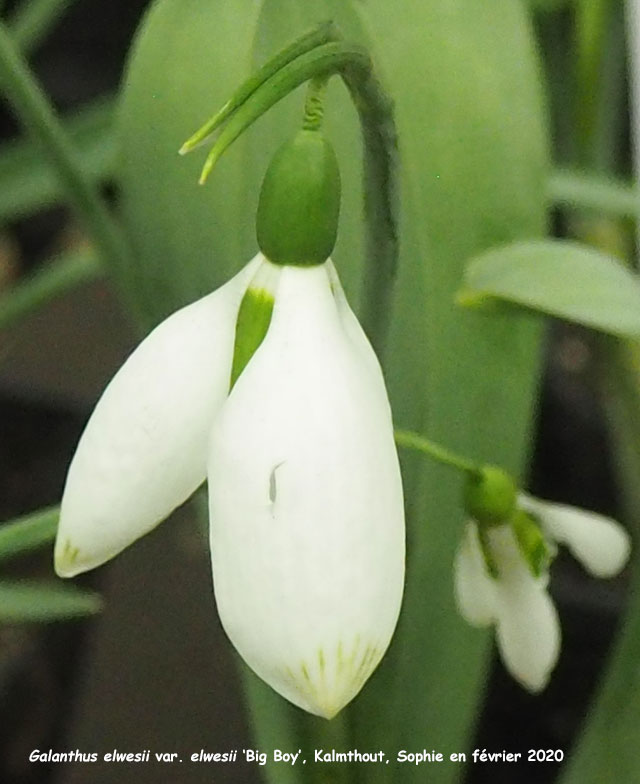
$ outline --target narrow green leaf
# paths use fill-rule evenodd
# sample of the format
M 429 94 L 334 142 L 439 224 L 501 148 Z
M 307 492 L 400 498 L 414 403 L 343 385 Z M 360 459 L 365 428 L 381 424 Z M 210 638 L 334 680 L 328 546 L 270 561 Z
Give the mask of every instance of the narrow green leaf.
M 457 296 L 461 305 L 482 306 L 487 300 L 498 299 L 581 324 L 614 335 L 636 339 L 640 337 L 640 280 L 613 257 L 575 242 L 550 240 L 546 241 L 520 242 L 490 250 L 474 258 L 466 269 L 463 289 Z
M 10 21 L 11 32 L 17 45 L 26 53 L 33 51 L 43 40 L 66 11 L 76 0 L 22 0 Z
M 0 21 L 0 87 L 5 98 L 21 124 L 38 144 L 54 169 L 67 198 L 90 234 L 101 257 L 114 260 L 114 264 L 125 263 L 129 256 L 129 238 L 112 216 L 105 201 L 95 183 L 85 176 L 71 139 L 66 132 L 51 103 L 32 73 L 25 59 L 15 45 L 6 25 Z
M 1 581 L 0 586 L 0 624 L 9 624 L 35 622 L 50 622 L 74 618 L 98 613 L 102 607 L 101 599 L 97 594 L 79 589 L 74 586 L 29 582 L 15 582 Z
M 20 518 L 0 524 L 0 562 L 17 555 L 33 550 L 52 542 L 56 534 L 59 516 L 59 506 L 42 509 Z
M 640 193 L 632 184 L 594 173 L 567 169 L 558 169 L 551 173 L 548 183 L 548 196 L 553 205 L 578 209 L 588 209 L 619 217 L 637 219 L 640 208 Z
M 90 247 L 66 254 L 52 260 L 32 276 L 24 279 L 0 295 L 0 330 L 4 329 L 39 309 L 49 301 L 76 287 L 97 279 L 103 275 L 103 271 L 95 252 Z
M 21 140 L 6 143 L 0 147 L 0 222 L 15 220 L 64 200 L 64 191 L 51 166 L 36 146 L 30 141 Z M 69 135 L 83 173 L 93 183 L 102 183 L 111 178 L 115 169 L 116 147 L 112 124 L 114 112 L 113 96 L 107 95 L 98 99 L 64 121 L 65 129 Z

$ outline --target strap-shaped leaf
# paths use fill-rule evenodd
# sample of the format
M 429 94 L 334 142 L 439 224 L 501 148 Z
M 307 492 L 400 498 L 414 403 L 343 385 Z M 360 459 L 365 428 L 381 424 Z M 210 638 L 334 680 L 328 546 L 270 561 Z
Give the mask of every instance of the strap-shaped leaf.
M 0 561 L 7 559 L 43 546 L 53 541 L 57 529 L 59 514 L 59 507 L 49 507 L 37 511 L 23 517 L 0 524 Z M 2 310 L 0 307 L 0 323 Z
M 50 164 L 30 140 L 21 140 L 5 143 L 0 151 L 0 179 L 3 185 L 0 195 L 0 218 L 3 222 L 25 217 L 37 211 L 59 203 L 64 199 L 63 189 Z M 104 95 L 87 105 L 72 116 L 64 120 L 65 129 L 72 139 L 75 152 L 80 166 L 87 178 L 96 183 L 103 183 L 112 177 L 116 163 L 116 146 L 115 135 L 111 129 L 114 112 L 113 99 L 110 95 Z
M 575 242 L 548 240 L 516 243 L 490 250 L 477 256 L 468 264 L 464 278 L 464 285 L 457 298 L 459 303 L 470 306 L 481 306 L 497 299 L 590 327 L 603 332 L 626 338 L 640 339 L 640 279 L 613 257 Z
M 32 622 L 50 622 L 95 614 L 101 610 L 101 600 L 97 594 L 79 589 L 74 586 L 31 582 L 14 582 L 2 581 L 0 585 L 0 624 L 8 624 Z

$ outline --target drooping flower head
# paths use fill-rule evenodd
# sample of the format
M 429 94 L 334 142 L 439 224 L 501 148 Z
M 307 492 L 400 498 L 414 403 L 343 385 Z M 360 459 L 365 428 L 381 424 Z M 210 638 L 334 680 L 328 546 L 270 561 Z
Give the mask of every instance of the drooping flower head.
M 511 479 L 499 469 L 488 467 L 481 476 L 470 480 L 467 491 L 467 508 L 471 514 L 456 555 L 454 573 L 456 603 L 461 614 L 470 624 L 477 626 L 495 626 L 497 643 L 501 658 L 511 675 L 530 691 L 536 693 L 545 688 L 560 654 L 561 633 L 557 612 L 548 591 L 549 567 L 558 543 L 566 545 L 591 574 L 597 577 L 613 577 L 623 568 L 629 556 L 630 542 L 628 535 L 617 522 L 600 515 L 560 504 L 549 503 L 518 492 Z
M 69 577 L 102 564 L 158 524 L 208 477 L 211 552 L 215 593 L 220 618 L 228 636 L 248 665 L 280 694 L 307 711 L 331 718 L 357 694 L 386 651 L 397 620 L 404 583 L 404 521 L 402 489 L 388 400 L 378 360 L 348 304 L 329 256 L 336 238 L 339 198 L 339 177 L 334 152 L 320 132 L 304 130 L 277 153 L 265 179 L 258 215 L 260 254 L 222 288 L 169 317 L 138 347 L 105 390 L 82 436 L 67 476 L 55 553 L 56 571 Z

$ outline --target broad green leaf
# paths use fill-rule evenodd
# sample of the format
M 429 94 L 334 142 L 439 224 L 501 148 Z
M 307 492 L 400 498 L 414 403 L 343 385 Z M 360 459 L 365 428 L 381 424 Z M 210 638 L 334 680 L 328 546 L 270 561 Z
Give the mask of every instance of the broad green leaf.
M 528 4 L 534 11 L 541 12 L 555 12 L 569 5 L 570 0 L 528 0 Z
M 460 304 L 481 306 L 489 300 L 501 300 L 584 325 L 610 334 L 633 339 L 640 339 L 640 279 L 613 257 L 577 242 L 548 240 L 536 242 L 520 242 L 490 250 L 474 258 L 467 267 L 463 287 L 458 296 Z
M 55 174 L 38 149 L 30 142 L 21 140 L 5 143 L 0 149 L 0 222 L 20 218 L 62 201 L 64 196 Z M 83 170 L 93 181 L 104 182 L 113 175 L 116 157 L 114 136 L 112 128 L 114 103 L 110 95 L 97 100 L 67 120 L 65 126 L 73 141 Z
M 18 582 L 0 581 L 0 624 L 8 624 L 57 621 L 90 615 L 98 613 L 102 606 L 100 598 L 97 594 L 79 589 L 70 585 L 60 585 L 30 582 Z
M 538 367 L 539 328 L 528 315 L 484 317 L 455 308 L 454 297 L 461 281 L 466 258 L 496 244 L 544 233 L 544 203 L 547 169 L 543 105 L 531 31 L 522 4 L 510 2 L 477 3 L 470 0 L 407 1 L 399 8 L 382 0 L 364 5 L 396 106 L 402 168 L 402 252 L 392 333 L 386 366 L 396 425 L 417 430 L 471 458 L 495 463 L 518 476 L 526 456 Z M 459 476 L 414 459 L 403 464 L 408 515 L 408 575 L 400 627 L 377 676 L 354 707 L 357 714 L 356 739 L 392 749 L 421 748 L 426 736 L 433 748 L 462 749 L 468 744 L 484 688 L 487 635 L 470 628 L 457 616 L 452 595 L 452 562 L 464 520 Z M 458 780 L 463 772 L 453 764 L 429 768 L 429 781 L 443 784 Z M 424 770 L 401 767 L 402 781 L 424 781 Z M 385 772 L 380 768 L 371 771 L 370 782 L 385 781 Z M 509 367 L 509 383 L 505 385 L 505 367 Z
M 250 73 L 251 43 L 260 4 L 250 0 L 219 0 L 215 3 L 198 0 L 172 0 L 152 4 L 132 48 L 124 80 L 120 117 L 122 208 L 134 245 L 133 261 L 111 271 L 134 303 L 141 323 L 148 328 L 180 306 L 193 301 L 226 281 L 256 253 L 254 216 L 258 193 L 246 195 L 243 141 L 227 153 L 206 186 L 198 186 L 198 179 L 206 151 L 195 152 L 185 158 L 178 155 L 179 146 L 223 103 Z
M 59 515 L 59 507 L 49 507 L 20 518 L 0 524 L 0 562 L 12 557 L 41 547 L 53 541 L 57 530 Z

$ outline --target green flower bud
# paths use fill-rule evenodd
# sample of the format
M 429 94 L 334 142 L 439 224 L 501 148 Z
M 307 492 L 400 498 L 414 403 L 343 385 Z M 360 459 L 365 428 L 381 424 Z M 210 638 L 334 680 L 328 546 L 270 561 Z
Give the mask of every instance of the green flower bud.
M 325 262 L 332 252 L 336 240 L 340 202 L 340 177 L 336 155 L 331 145 L 319 130 L 301 130 L 293 139 L 287 142 L 277 151 L 268 168 L 261 190 L 257 216 L 257 238 L 260 249 L 271 262 L 282 265 L 308 266 Z
M 517 489 L 511 477 L 500 468 L 492 466 L 484 466 L 480 474 L 470 476 L 467 481 L 464 493 L 464 500 L 466 511 L 481 526 L 491 526 L 503 524 L 511 518 L 516 508 Z

